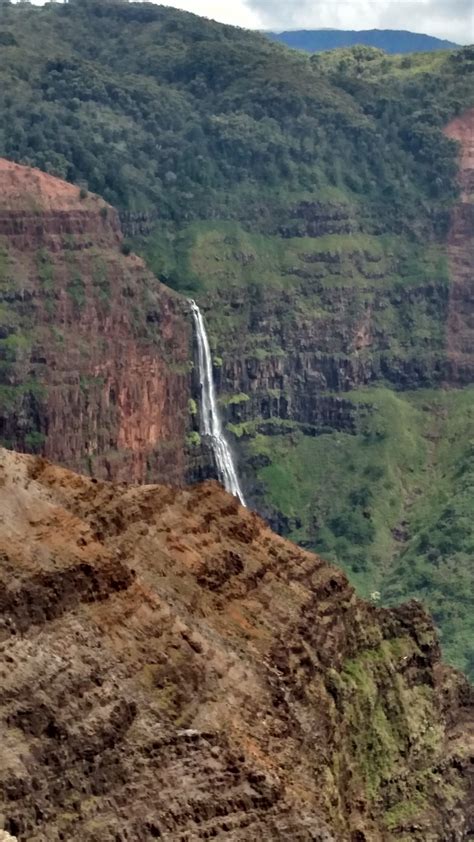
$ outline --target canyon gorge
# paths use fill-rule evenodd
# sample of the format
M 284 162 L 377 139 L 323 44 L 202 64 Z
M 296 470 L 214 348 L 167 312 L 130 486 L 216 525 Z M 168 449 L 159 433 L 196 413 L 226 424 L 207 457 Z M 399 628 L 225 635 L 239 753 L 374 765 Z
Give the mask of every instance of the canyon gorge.
M 362 46 L 311 56 L 288 50 L 264 37 L 153 4 L 73 0 L 41 7 L 4 3 L 0 31 L 0 477 L 0 836 L 26 842 L 109 842 L 287 839 L 333 842 L 466 842 L 474 835 L 473 755 L 474 597 L 472 586 L 474 479 L 474 151 L 473 48 L 401 56 Z
M 389 600 L 399 561 L 409 543 L 409 520 L 414 498 L 424 499 L 437 466 L 436 454 L 451 434 L 449 425 L 461 418 L 453 435 L 466 436 L 470 424 L 473 364 L 473 274 L 472 159 L 473 110 L 449 124 L 445 133 L 460 143 L 461 198 L 452 211 L 445 255 L 440 247 L 427 268 L 419 257 L 418 275 L 403 275 L 405 241 L 357 234 L 355 217 L 347 207 L 325 205 L 297 208 L 311 229 L 297 239 L 280 235 L 285 250 L 272 283 L 257 241 L 233 224 L 197 238 L 190 256 L 210 289 L 201 291 L 200 300 L 209 328 L 219 410 L 236 457 L 244 493 L 276 530 L 344 565 L 364 595 L 381 590 Z M 202 430 L 201 395 L 195 325 L 187 298 L 163 285 L 126 245 L 116 211 L 105 202 L 41 172 L 3 161 L 1 167 L 2 400 L 0 406 L 1 441 L 11 449 L 38 452 L 67 466 L 101 478 L 144 482 L 158 480 L 180 485 L 218 475 L 214 454 Z M 341 490 L 348 469 L 359 473 L 360 503 L 353 504 L 354 490 L 350 486 L 346 507 L 361 511 L 352 535 L 328 534 L 327 524 L 340 516 L 337 507 L 328 511 L 327 495 Z M 372 497 L 398 498 L 389 512 L 371 512 Z M 415 582 L 407 596 L 425 596 Z M 393 429 L 392 416 L 401 416 L 400 428 Z M 375 537 L 372 522 L 384 521 Z
M 467 840 L 474 825 L 472 763 L 473 716 L 472 691 L 465 679 L 442 663 L 434 625 L 417 602 L 386 610 L 358 599 L 341 572 L 272 533 L 258 516 L 243 509 L 213 481 L 185 488 L 185 482 L 216 473 L 211 449 L 198 439 L 203 380 L 189 301 L 158 282 L 139 257 L 126 251 L 116 212 L 100 199 L 43 173 L 4 161 L 0 163 L 3 339 L 2 434 L 16 450 L 35 449 L 91 476 L 81 477 L 37 457 L 0 452 L 0 506 L 2 709 L 0 794 L 5 832 L 20 840 L 236 839 L 365 840 Z M 259 301 L 258 316 L 233 295 L 227 302 L 240 321 L 225 342 L 218 337 L 213 354 L 224 352 L 212 371 L 221 395 L 236 393 L 239 399 L 220 403 L 230 437 L 238 425 L 255 424 L 253 435 L 275 436 L 273 425 L 299 424 L 304 436 L 356 434 L 360 411 L 350 391 L 373 380 L 374 371 L 358 361 L 374 341 L 373 314 L 333 329 L 350 307 L 334 311 L 326 342 L 346 342 L 348 364 L 342 372 L 336 344 L 315 354 L 310 342 L 323 337 L 322 323 L 299 327 L 298 343 L 287 356 L 230 354 L 235 335 L 251 342 L 257 333 L 290 349 L 297 333 L 275 334 L 276 317 L 285 300 Z M 467 308 L 469 246 L 462 234 L 468 209 L 454 208 L 449 244 L 453 288 L 445 300 L 451 326 L 458 312 L 466 339 L 462 347 L 446 341 L 439 378 L 460 387 L 472 362 Z M 236 447 L 246 484 L 254 494 L 246 444 Z M 464 145 L 463 190 L 468 192 L 471 173 L 469 151 Z M 410 378 L 426 376 L 427 365 L 407 363 Z M 462 139 L 466 117 L 448 127 Z M 175 488 L 144 484 L 159 478 Z M 240 322 L 244 313 L 251 319 L 245 330 Z M 212 297 L 204 301 L 212 319 Z

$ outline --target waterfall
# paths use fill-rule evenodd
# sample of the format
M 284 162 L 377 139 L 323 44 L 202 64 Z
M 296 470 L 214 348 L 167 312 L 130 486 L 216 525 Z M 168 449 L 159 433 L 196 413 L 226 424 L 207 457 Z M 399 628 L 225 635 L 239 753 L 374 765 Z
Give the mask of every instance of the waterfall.
M 215 389 L 212 368 L 212 361 L 210 347 L 202 313 L 194 300 L 190 299 L 190 304 L 195 326 L 198 354 L 198 364 L 201 392 L 200 421 L 201 433 L 209 438 L 217 467 L 219 479 L 227 491 L 239 499 L 242 505 L 246 505 L 229 445 L 224 434 L 215 396 Z

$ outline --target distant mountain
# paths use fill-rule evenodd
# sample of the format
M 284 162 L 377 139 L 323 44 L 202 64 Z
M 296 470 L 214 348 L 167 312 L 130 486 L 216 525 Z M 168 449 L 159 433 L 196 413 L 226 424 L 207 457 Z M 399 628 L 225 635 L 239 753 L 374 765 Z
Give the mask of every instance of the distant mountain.
M 383 49 L 388 53 L 426 52 L 449 49 L 459 46 L 452 42 L 423 34 L 400 30 L 379 30 L 375 29 L 357 31 L 349 30 L 321 29 L 315 30 L 286 31 L 279 33 L 270 32 L 266 34 L 272 39 L 283 43 L 290 47 L 311 52 L 325 51 L 341 47 L 348 47 L 361 44 Z

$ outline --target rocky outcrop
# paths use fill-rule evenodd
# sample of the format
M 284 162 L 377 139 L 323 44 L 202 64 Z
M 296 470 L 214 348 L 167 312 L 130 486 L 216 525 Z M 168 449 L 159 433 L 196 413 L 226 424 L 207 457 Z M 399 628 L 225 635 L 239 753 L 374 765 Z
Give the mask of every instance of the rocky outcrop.
M 0 175 L 0 438 L 17 449 L 39 451 L 62 463 L 85 470 L 97 476 L 145 481 L 148 475 L 182 483 L 188 470 L 185 439 L 189 421 L 187 406 L 191 390 L 192 335 L 190 322 L 181 298 L 156 281 L 141 260 L 124 248 L 117 213 L 100 199 L 41 172 L 1 160 Z
M 416 602 L 387 611 L 358 600 L 341 572 L 271 533 L 264 523 L 212 482 L 182 491 L 160 486 L 116 485 L 75 475 L 42 459 L 0 451 L 0 577 L 3 609 L 0 624 L 0 809 L 6 832 L 28 842 L 147 840 L 300 840 L 363 842 L 464 840 L 474 831 L 472 759 L 474 717 L 470 690 L 463 678 L 442 664 L 432 623 Z
M 118 216 L 115 210 L 96 196 L 36 169 L 25 167 L 0 158 L 1 201 L 0 206 L 0 237 L 5 238 L 2 244 L 7 248 L 11 247 L 17 251 L 41 248 L 54 252 L 65 249 L 77 250 L 103 245 L 118 245 L 122 238 Z
M 325 431 L 337 430 L 349 432 L 354 432 L 356 428 L 356 412 L 352 403 L 338 396 L 325 396 L 320 394 L 317 383 L 300 383 L 300 388 L 287 388 L 257 392 L 250 391 L 250 399 L 228 404 L 225 408 L 226 415 L 230 422 L 237 425 L 249 423 L 254 425 L 256 431 L 274 430 L 279 432 L 292 429 L 291 422 L 295 422 L 309 435 L 316 435 Z
M 342 393 L 367 385 L 385 383 L 395 389 L 413 389 L 439 385 L 447 379 L 452 371 L 444 346 L 444 323 L 447 319 L 449 290 L 445 281 L 406 288 L 388 282 L 383 269 L 373 261 L 365 261 L 364 271 L 381 273 L 380 284 L 372 279 L 362 286 L 355 281 L 351 288 L 346 279 L 339 288 L 322 284 L 311 275 L 314 265 L 319 272 L 320 263 L 308 263 L 308 276 L 289 292 L 263 288 L 248 296 L 234 287 L 224 303 L 218 294 L 208 295 L 206 316 L 215 336 L 216 352 L 223 362 L 215 372 L 227 420 L 234 424 L 243 421 L 277 418 L 302 424 L 320 431 L 329 429 L 354 431 L 353 413 Z M 346 255 L 341 269 L 341 256 L 335 253 L 324 258 L 333 272 L 354 271 L 361 254 Z M 453 382 L 464 384 L 467 374 L 459 370 Z M 234 332 L 226 328 L 227 320 L 240 325 Z M 239 394 L 247 397 L 246 403 L 237 401 Z

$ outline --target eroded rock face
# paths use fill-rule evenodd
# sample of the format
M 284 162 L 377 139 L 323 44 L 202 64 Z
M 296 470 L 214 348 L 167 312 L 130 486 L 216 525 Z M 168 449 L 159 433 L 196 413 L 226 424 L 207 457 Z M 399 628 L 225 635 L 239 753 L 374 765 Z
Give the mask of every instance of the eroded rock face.
M 116 212 L 100 199 L 39 171 L 0 160 L 0 439 L 19 450 L 37 450 L 59 462 L 106 477 L 140 481 L 161 476 L 172 482 L 182 482 L 186 472 L 185 437 L 189 420 L 187 405 L 190 395 L 191 327 L 183 300 L 155 280 L 138 257 L 122 253 L 122 236 Z
M 388 612 L 357 599 L 342 573 L 277 536 L 213 482 L 182 491 L 160 486 L 128 486 L 90 480 L 53 466 L 42 459 L 0 451 L 0 812 L 7 832 L 26 842 L 149 840 L 306 840 L 353 842 L 399 839 L 439 842 L 467 839 L 474 828 L 472 779 L 469 775 L 474 723 L 471 692 L 464 678 L 442 665 L 432 623 L 415 602 Z

